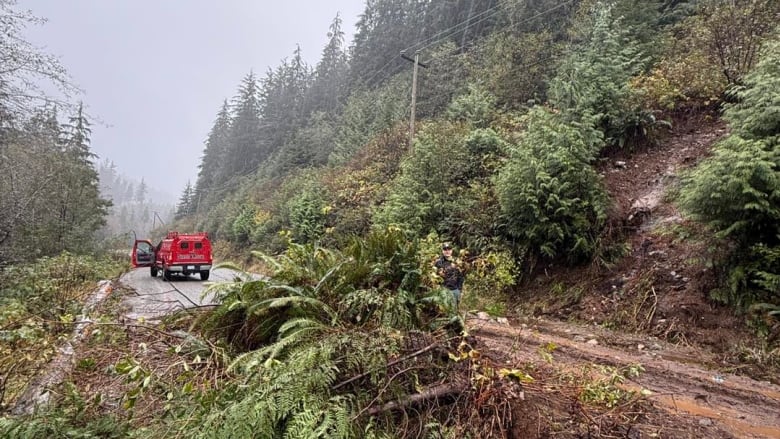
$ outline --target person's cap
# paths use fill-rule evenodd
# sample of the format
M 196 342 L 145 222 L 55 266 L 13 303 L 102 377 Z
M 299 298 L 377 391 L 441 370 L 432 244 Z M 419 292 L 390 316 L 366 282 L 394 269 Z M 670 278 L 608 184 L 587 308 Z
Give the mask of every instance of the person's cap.
M 444 250 L 448 250 L 452 249 L 452 247 L 449 243 L 445 243 L 442 245 L 442 249 Z

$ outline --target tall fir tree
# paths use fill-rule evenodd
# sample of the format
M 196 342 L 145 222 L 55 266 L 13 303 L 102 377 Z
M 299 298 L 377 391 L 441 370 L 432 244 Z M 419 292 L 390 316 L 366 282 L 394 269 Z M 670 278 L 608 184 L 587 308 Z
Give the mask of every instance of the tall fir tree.
M 62 191 L 56 205 L 58 216 L 56 238 L 58 250 L 83 251 L 91 246 L 93 236 L 104 224 L 111 202 L 102 198 L 99 189 L 99 178 L 93 162 L 97 156 L 90 150 L 90 124 L 84 112 L 83 105 L 79 104 L 76 114 L 69 119 L 63 144 L 65 159 L 62 163 L 61 179 Z
M 247 175 L 262 161 L 268 156 L 260 142 L 261 115 L 261 104 L 257 82 L 254 73 L 250 72 L 242 81 L 237 96 L 233 99 L 232 108 L 233 106 L 232 122 L 228 133 L 223 166 L 216 180 L 227 182 L 237 182 L 236 177 Z
M 188 181 L 176 207 L 174 218 L 178 220 L 186 217 L 193 213 L 193 200 L 194 190 L 189 180 Z
M 134 196 L 134 200 L 137 204 L 141 205 L 145 204 L 148 191 L 148 187 L 143 177 L 142 178 L 136 189 L 135 195 Z
M 225 163 L 231 124 L 228 102 L 225 99 L 206 141 L 194 190 L 194 197 L 199 200 L 205 200 L 211 189 L 224 182 L 217 179 L 221 175 L 227 175 L 222 170 Z
M 348 59 L 344 43 L 344 33 L 341 27 L 343 22 L 338 13 L 330 25 L 328 34 L 329 40 L 322 53 L 321 58 L 315 69 L 314 78 L 309 96 L 310 104 L 308 110 L 312 112 L 322 111 L 332 115 L 340 111 L 343 104 L 344 95 L 346 88 L 346 74 L 348 70 Z

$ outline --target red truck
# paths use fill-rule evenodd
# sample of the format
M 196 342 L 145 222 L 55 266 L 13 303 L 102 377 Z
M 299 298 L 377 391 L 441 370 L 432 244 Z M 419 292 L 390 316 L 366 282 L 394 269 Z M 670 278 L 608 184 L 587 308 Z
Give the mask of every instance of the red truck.
M 150 267 L 151 276 L 155 278 L 160 271 L 165 281 L 171 280 L 172 274 L 190 275 L 198 272 L 202 281 L 208 280 L 213 261 L 210 241 L 206 232 L 187 234 L 171 231 L 155 246 L 148 240 L 135 240 L 132 255 L 132 263 L 134 267 Z

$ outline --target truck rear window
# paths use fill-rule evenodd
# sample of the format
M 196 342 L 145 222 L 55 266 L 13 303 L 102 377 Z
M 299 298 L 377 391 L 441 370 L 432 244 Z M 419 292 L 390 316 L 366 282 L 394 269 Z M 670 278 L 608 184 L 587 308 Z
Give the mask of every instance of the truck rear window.
M 183 250 L 185 250 L 189 248 L 189 243 L 185 241 L 184 241 L 180 243 L 180 248 Z
M 194 248 L 197 249 L 202 249 L 203 246 L 201 242 L 195 242 L 194 244 Z

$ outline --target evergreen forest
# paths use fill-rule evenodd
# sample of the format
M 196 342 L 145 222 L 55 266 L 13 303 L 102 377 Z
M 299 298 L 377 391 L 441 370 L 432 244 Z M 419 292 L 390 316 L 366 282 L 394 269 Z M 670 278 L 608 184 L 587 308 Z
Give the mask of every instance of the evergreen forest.
M 169 224 L 152 231 L 208 231 L 218 259 L 238 273 L 233 281 L 208 286 L 218 303 L 158 323 L 134 322 L 155 340 L 151 342 L 106 316 L 97 317 L 88 342 L 93 353 L 76 361 L 77 376 L 106 373 L 122 386 L 117 404 L 73 380 L 59 387 L 55 406 L 32 415 L 10 415 L 15 397 L 53 355 L 56 341 L 69 334 L 90 284 L 128 270 L 126 255 L 111 254 L 104 242 L 167 208 L 150 202 L 144 182 L 132 184 L 90 153 L 90 122 L 81 104 L 39 103 L 24 86 L 29 70 L 68 88 L 67 74 L 57 61 L 18 39 L 19 28 L 37 18 L 15 11 L 13 1 L 0 0 L 0 354 L 0 437 L 403 438 L 642 437 L 733 437 L 698 422 L 653 430 L 663 417 L 624 382 L 642 374 L 643 366 L 555 370 L 563 346 L 549 341 L 530 350 L 540 362 L 503 360 L 488 333 L 469 324 L 479 316 L 494 322 L 536 317 L 573 321 L 689 346 L 697 341 L 662 312 L 663 294 L 696 285 L 694 318 L 712 310 L 750 335 L 751 347 L 734 354 L 723 338 L 714 352 L 776 385 L 780 362 L 780 26 L 780 1 L 761 0 L 367 0 L 349 42 L 339 13 L 323 31 L 329 38 L 315 65 L 307 64 L 298 45 L 277 66 L 236 79 L 236 93 L 215 104 L 212 127 L 194 127 L 207 133 L 196 180 L 183 187 Z M 658 185 L 671 180 L 659 198 L 675 209 L 652 237 L 636 218 L 650 223 L 654 215 L 631 206 L 611 184 L 624 168 L 634 168 Z M 693 157 L 694 142 L 678 144 L 687 166 L 674 177 L 641 162 L 684 129 L 701 136 L 720 130 L 710 149 Z M 664 253 L 683 247 L 688 277 L 664 267 L 672 285 L 626 267 L 626 261 L 660 255 L 651 246 L 664 241 Z M 452 244 L 466 279 L 463 300 L 457 305 L 433 265 L 443 242 Z M 107 367 L 100 362 L 110 350 L 123 353 Z M 153 357 L 144 357 L 158 342 L 166 345 Z

